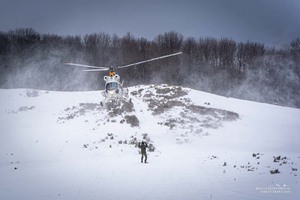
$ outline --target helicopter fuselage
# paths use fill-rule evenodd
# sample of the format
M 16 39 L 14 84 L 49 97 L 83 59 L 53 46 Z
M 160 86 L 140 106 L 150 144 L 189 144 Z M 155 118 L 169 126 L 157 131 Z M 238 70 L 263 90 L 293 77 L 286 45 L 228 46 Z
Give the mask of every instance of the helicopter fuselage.
M 123 97 L 126 92 L 123 88 L 123 84 L 121 83 L 120 82 L 120 76 L 117 74 L 115 74 L 111 76 L 104 76 L 105 84 L 105 89 L 103 92 L 103 96 L 105 97 L 106 101 L 107 99 L 112 100 L 119 99 L 123 98 Z

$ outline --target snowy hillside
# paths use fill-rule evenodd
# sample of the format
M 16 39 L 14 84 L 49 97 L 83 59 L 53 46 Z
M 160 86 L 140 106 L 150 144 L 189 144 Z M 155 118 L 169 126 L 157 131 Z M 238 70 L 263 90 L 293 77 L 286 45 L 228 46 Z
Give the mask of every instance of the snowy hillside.
M 101 91 L 85 92 L 61 92 L 20 89 L 0 90 L 0 199 L 7 200 L 27 199 L 34 200 L 48 200 L 59 199 L 70 200 L 117 199 L 128 200 L 141 199 L 145 200 L 168 199 L 206 200 L 227 199 L 295 199 L 300 196 L 299 184 L 300 146 L 300 110 L 296 109 L 246 101 L 218 96 L 185 88 L 164 85 L 156 86 L 138 86 L 129 88 L 132 102 L 125 102 L 115 105 L 100 106 Z M 143 140 L 147 141 L 150 147 L 148 151 L 148 164 L 141 163 L 137 143 Z

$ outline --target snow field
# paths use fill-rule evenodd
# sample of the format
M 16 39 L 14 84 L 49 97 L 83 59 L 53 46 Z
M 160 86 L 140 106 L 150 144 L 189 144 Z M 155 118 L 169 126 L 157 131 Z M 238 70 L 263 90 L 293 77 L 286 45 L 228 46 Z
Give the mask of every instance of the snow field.
M 129 88 L 130 92 L 136 91 L 137 95 L 131 95 L 135 111 L 110 117 L 106 109 L 98 107 L 101 96 L 100 91 L 88 92 L 69 92 L 39 91 L 37 96 L 29 97 L 27 89 L 0 90 L 0 178 L 0 199 L 71 199 L 172 199 L 296 199 L 299 195 L 299 168 L 300 160 L 299 149 L 300 111 L 296 109 L 252 102 L 218 96 L 185 88 L 188 94 L 173 99 L 163 98 L 162 95 L 173 96 L 175 90 L 170 86 L 137 86 Z M 179 120 L 184 118 L 180 113 L 187 108 L 178 104 L 159 114 L 152 115 L 154 111 L 150 109 L 146 94 L 151 94 L 158 100 L 184 102 L 189 98 L 191 104 L 238 113 L 239 118 L 233 121 L 219 120 L 217 128 L 205 127 L 187 119 L 183 124 L 178 121 L 174 121 L 174 128 L 164 124 L 173 118 Z M 141 164 L 138 149 L 131 142 L 143 140 L 144 134 L 148 136 L 155 147 L 155 152 L 148 152 L 148 164 Z M 125 115 L 135 115 L 139 121 L 139 126 L 133 127 L 126 122 L 121 123 Z M 192 119 L 198 114 L 188 112 L 186 116 Z M 273 175 L 269 172 L 277 168 L 281 172 Z M 172 90 L 165 94 L 158 92 L 167 88 Z M 273 157 L 282 156 L 277 160 Z M 200 115 L 198 119 L 205 119 Z M 214 120 L 213 116 L 207 116 Z

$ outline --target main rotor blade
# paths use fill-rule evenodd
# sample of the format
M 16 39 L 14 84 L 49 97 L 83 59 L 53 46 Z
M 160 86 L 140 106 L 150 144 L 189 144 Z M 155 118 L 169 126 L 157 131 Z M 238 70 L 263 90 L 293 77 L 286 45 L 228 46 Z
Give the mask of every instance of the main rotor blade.
M 108 69 L 92 69 L 82 70 L 86 72 L 92 72 L 103 71 L 107 71 L 110 69 L 106 68 Z
M 143 61 L 131 64 L 129 64 L 124 66 L 120 66 L 117 68 L 124 68 L 137 65 L 153 61 L 169 57 L 178 55 L 182 54 L 182 52 L 178 52 L 178 53 L 171 54 L 163 56 L 158 57 Z
M 88 68 L 104 69 L 108 69 L 108 67 L 103 67 L 93 66 L 80 64 L 74 63 L 64 63 L 67 65 L 74 66 L 78 66 Z

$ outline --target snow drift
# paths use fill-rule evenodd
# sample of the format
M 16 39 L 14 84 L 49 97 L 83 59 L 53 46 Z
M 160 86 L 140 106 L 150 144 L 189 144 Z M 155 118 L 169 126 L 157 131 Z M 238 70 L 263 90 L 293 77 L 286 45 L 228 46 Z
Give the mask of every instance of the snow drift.
M 100 107 L 101 95 L 99 91 L 87 92 L 60 92 L 19 89 L 0 90 L 0 118 L 1 122 L 0 149 L 0 199 L 7 199 L 131 199 L 272 199 L 296 199 L 299 195 L 299 178 L 298 173 L 300 161 L 299 149 L 300 110 L 296 109 L 228 98 L 185 88 L 165 85 L 129 87 L 131 102 L 120 102 L 114 106 Z M 149 164 L 141 164 L 137 143 L 143 140 L 149 142 L 148 158 Z

